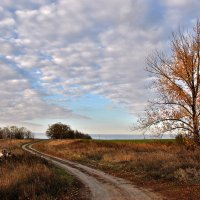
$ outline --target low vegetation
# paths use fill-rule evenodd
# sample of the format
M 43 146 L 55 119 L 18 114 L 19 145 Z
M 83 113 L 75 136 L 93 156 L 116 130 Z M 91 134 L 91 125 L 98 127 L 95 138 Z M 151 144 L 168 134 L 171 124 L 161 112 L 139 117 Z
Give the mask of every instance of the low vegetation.
M 169 199 L 176 198 L 178 194 L 181 199 L 199 199 L 200 197 L 199 191 L 200 187 L 200 150 L 198 149 L 191 151 L 186 150 L 183 145 L 179 145 L 173 140 L 156 140 L 152 140 L 148 142 L 140 141 L 109 141 L 87 140 L 69 140 L 63 141 L 60 140 L 56 141 L 47 141 L 36 144 L 34 146 L 44 152 L 86 164 L 91 166 L 96 167 L 118 176 L 126 178 L 140 185 L 146 185 L 167 195 Z
M 47 137 L 53 139 L 78 139 L 76 138 L 83 139 L 92 139 L 90 138 L 92 137 L 87 134 L 85 134 L 77 130 L 72 130 L 70 126 L 65 124 L 60 123 L 56 123 L 51 125 L 50 125 L 47 130 L 46 133 Z
M 19 147 L 25 140 L 0 140 L 0 150 L 7 148 L 11 149 L 12 155 L 10 158 L 5 159 L 1 159 L 0 164 L 0 199 L 5 200 L 23 200 L 27 199 L 36 200 L 46 200 L 61 199 L 70 200 L 74 199 L 79 200 L 84 199 L 79 194 L 83 185 L 78 181 L 64 171 L 60 169 L 56 168 L 46 161 L 31 154 L 25 152 Z

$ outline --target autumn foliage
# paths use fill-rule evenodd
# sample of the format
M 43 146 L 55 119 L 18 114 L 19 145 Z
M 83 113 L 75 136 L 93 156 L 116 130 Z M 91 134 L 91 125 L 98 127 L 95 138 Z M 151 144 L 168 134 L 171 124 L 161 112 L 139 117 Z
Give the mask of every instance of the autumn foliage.
M 148 58 L 148 66 L 147 70 L 151 73 L 154 79 L 154 86 L 159 96 L 152 102 L 148 106 L 144 115 L 139 120 L 139 127 L 143 129 L 145 128 L 158 133 L 158 134 L 165 133 L 173 133 L 171 132 L 182 134 L 186 139 L 186 143 L 189 140 L 200 144 L 200 23 L 197 19 L 197 22 L 191 33 L 180 31 L 176 34 L 173 34 L 171 42 L 171 48 L 172 52 L 170 56 L 167 56 L 162 53 L 157 52 Z

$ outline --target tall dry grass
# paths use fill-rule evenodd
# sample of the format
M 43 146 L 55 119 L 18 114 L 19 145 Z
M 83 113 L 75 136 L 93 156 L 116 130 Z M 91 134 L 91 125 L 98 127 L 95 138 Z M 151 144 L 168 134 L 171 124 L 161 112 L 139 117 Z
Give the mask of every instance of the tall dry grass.
M 26 143 L 31 141 L 32 140 L 27 140 L 21 139 L 23 140 L 17 139 L 10 139 L 12 140 L 8 139 L 0 139 L 0 151 L 3 149 L 8 148 L 12 150 L 13 149 L 19 148 L 23 143 Z
M 0 200 L 42 200 L 65 199 L 70 200 L 72 199 L 75 181 L 73 177 L 67 174 L 61 170 L 53 166 L 49 163 L 43 159 L 30 154 L 25 152 L 19 148 L 20 144 L 25 141 L 14 140 L 12 141 L 4 140 L 0 140 L 0 149 L 4 148 L 8 148 L 12 149 L 12 154 L 13 154 L 11 158 L 4 159 L 0 161 Z
M 53 140 L 35 144 L 35 147 L 47 153 L 55 155 L 64 158 L 81 162 L 88 164 L 99 166 L 102 168 L 109 168 L 117 171 L 133 173 L 132 176 L 135 173 L 139 174 L 145 178 L 149 179 L 173 181 L 184 183 L 200 183 L 200 152 L 197 148 L 195 151 L 190 151 L 186 150 L 183 146 L 171 143 L 145 143 L 139 144 L 131 142 L 120 142 L 122 143 L 92 141 L 74 140 Z

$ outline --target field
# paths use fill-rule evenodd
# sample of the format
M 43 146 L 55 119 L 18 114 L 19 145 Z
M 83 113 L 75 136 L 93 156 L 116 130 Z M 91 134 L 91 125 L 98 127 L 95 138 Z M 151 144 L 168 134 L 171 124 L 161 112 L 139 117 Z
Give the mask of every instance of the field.
M 12 157 L 5 159 L 0 160 L 0 199 L 5 200 L 23 200 L 27 199 L 36 200 L 54 200 L 52 199 L 71 200 L 75 199 L 78 200 L 83 200 L 80 194 L 83 187 L 83 185 L 73 177 L 62 170 L 53 166 L 49 163 L 43 159 L 37 157 L 23 151 L 20 147 L 21 144 L 29 141 L 25 140 L 0 140 L 0 150 L 6 148 L 11 149 L 12 153 Z
M 167 197 L 167 199 L 200 199 L 200 194 L 199 190 L 200 188 L 200 150 L 190 151 L 186 150 L 184 146 L 176 144 L 174 140 L 166 140 L 158 141 L 160 140 L 120 141 L 83 140 L 47 140 L 34 145 L 37 149 L 50 154 L 78 162 L 101 169 L 111 174 L 131 180 L 140 187 L 146 187 L 161 193 Z

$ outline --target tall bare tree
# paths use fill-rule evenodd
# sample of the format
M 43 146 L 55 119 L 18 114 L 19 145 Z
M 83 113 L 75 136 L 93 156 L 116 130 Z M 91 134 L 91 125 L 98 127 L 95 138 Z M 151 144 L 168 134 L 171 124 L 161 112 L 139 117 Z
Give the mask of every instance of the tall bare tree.
M 155 77 L 154 82 L 155 88 L 159 95 L 148 107 L 143 117 L 139 118 L 139 124 L 140 128 L 150 128 L 159 133 L 163 133 L 175 131 L 185 135 L 192 139 L 196 142 L 200 144 L 200 23 L 198 19 L 191 33 L 184 33 L 184 31 L 180 31 L 176 34 L 173 34 L 171 42 L 171 48 L 172 52 L 170 56 L 167 56 L 162 53 L 157 52 L 148 58 L 148 66 L 147 70 Z

